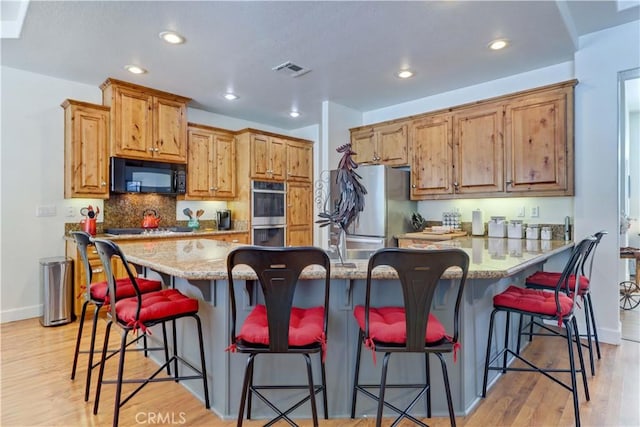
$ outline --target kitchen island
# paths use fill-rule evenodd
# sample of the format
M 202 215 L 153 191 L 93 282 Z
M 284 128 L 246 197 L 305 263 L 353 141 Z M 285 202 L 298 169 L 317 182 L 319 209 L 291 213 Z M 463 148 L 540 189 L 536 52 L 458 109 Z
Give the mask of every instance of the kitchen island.
M 224 419 L 236 418 L 246 357 L 225 351 L 230 344 L 228 290 L 226 256 L 237 244 L 205 239 L 168 240 L 120 243 L 129 261 L 141 267 L 141 272 L 148 276 L 161 278 L 164 283 L 200 300 L 199 314 L 203 323 L 212 410 Z M 448 354 L 447 359 L 455 411 L 459 416 L 468 413 L 478 401 L 482 385 L 482 373 L 492 297 L 512 284 L 523 284 L 526 276 L 539 269 L 548 259 L 566 256 L 573 243 L 561 241 L 535 241 L 477 238 L 465 238 L 444 242 L 434 242 L 430 247 L 459 247 L 470 255 L 470 267 L 461 310 L 461 347 L 456 364 Z M 328 341 L 326 363 L 330 417 L 349 417 L 355 351 L 358 329 L 352 313 L 354 305 L 362 304 L 364 299 L 367 259 L 356 259 L 354 269 L 332 264 Z M 304 383 L 306 379 L 303 358 L 289 355 L 271 359 L 267 356 L 256 359 L 255 382 L 279 382 Z M 246 316 L 255 304 L 261 301 L 252 271 L 247 266 L 240 266 L 234 272 L 240 317 Z M 390 305 L 400 303 L 397 276 L 392 268 L 378 267 L 372 276 L 383 286 L 376 286 L 376 299 Z M 452 270 L 445 273 L 435 297 L 433 311 L 449 329 L 454 299 L 449 287 L 450 279 L 460 275 L 459 271 Z M 422 374 L 422 357 L 417 355 L 401 355 L 390 358 L 389 379 L 405 380 Z M 443 394 L 440 368 L 433 365 L 431 378 L 434 415 L 444 415 L 448 412 Z M 195 334 L 189 333 L 190 323 L 178 324 L 181 331 L 178 344 L 188 360 L 198 361 Z M 373 365 L 372 359 L 365 351 L 361 365 L 362 381 L 378 382 L 381 364 Z M 375 415 L 375 402 L 360 395 L 357 416 Z M 319 283 L 325 275 L 321 267 L 310 267 L 302 273 L 301 279 Z M 254 418 L 271 417 L 271 411 L 255 400 Z M 301 418 L 309 418 L 309 405 L 303 405 L 292 416 Z M 196 395 L 202 398 L 201 384 L 184 384 Z M 282 392 L 275 400 L 281 399 L 284 405 L 293 399 L 290 393 Z M 417 415 L 426 413 L 425 405 L 421 403 L 414 409 Z M 303 297 L 301 304 L 314 297 L 312 290 Z M 397 398 L 406 399 L 406 395 L 399 393 Z M 504 342 L 498 335 L 496 342 Z M 151 338 L 161 336 L 160 331 Z

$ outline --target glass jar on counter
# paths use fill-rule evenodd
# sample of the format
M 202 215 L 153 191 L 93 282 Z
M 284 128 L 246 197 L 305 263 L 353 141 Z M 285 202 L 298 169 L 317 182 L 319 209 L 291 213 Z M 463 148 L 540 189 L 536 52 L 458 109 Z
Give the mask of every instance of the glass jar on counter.
M 544 240 L 552 240 L 552 232 L 550 227 L 546 226 L 541 228 L 541 239 Z

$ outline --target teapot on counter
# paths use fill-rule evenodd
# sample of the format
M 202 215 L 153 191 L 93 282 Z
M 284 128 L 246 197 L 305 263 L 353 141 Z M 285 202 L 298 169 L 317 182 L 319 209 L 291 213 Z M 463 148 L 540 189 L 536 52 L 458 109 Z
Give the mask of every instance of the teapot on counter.
M 158 214 L 156 210 L 152 209 L 147 209 L 143 212 L 143 216 L 142 227 L 145 228 L 158 228 L 161 218 Z

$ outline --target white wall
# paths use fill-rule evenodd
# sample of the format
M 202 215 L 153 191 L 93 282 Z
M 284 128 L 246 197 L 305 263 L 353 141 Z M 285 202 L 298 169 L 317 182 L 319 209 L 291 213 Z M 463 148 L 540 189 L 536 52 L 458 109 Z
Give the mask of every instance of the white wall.
M 576 182 L 580 184 L 576 192 L 574 212 L 577 236 L 582 236 L 600 229 L 609 230 L 609 235 L 604 238 L 598 250 L 592 278 L 593 297 L 595 301 L 596 315 L 600 330 L 600 337 L 603 341 L 616 343 L 620 341 L 620 331 L 617 282 L 619 265 L 618 214 L 618 72 L 640 67 L 640 53 L 638 49 L 638 36 L 640 32 L 640 20 L 621 26 L 583 36 L 579 40 L 579 49 L 575 56 L 576 77 L 581 81 L 576 90 L 575 114 L 576 160 Z
M 63 175 L 64 155 L 64 114 L 60 104 L 68 98 L 100 104 L 103 99 L 99 87 L 55 78 L 1 66 L 1 96 L 0 183 L 1 204 L 0 209 L 0 322 L 4 322 L 40 316 L 42 311 L 39 281 L 39 258 L 64 255 L 64 223 L 80 221 L 79 208 L 91 204 L 103 208 L 103 201 L 90 199 L 64 199 L 64 179 Z M 291 132 L 265 125 L 188 108 L 189 121 L 233 130 L 251 127 L 283 134 L 291 134 Z M 176 219 L 187 220 L 181 212 L 184 207 L 205 208 L 203 219 L 213 219 L 216 209 L 226 206 L 226 202 L 178 202 L 176 213 Z M 37 205 L 52 205 L 56 207 L 56 217 L 35 217 Z M 68 208 L 72 209 L 73 216 L 68 216 Z

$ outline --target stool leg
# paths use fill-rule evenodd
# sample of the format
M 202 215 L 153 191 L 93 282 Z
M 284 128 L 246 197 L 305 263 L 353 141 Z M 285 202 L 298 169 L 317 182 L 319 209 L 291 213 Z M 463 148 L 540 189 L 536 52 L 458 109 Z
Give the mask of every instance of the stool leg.
M 586 377 L 586 370 L 582 350 L 582 346 L 578 344 L 578 353 L 581 370 L 582 375 L 585 394 L 586 400 L 590 400 L 587 378 Z M 579 336 L 578 324 L 576 318 L 574 317 L 572 323 L 573 323 L 574 335 Z
M 493 331 L 495 315 L 498 311 L 494 309 L 491 314 L 489 327 L 488 334 L 487 347 L 486 354 L 484 371 L 483 380 L 482 397 L 485 398 L 486 394 L 488 378 L 488 374 L 489 366 L 491 351 L 491 346 Z
M 174 370 L 175 370 L 174 374 L 177 379 L 178 375 L 178 368 L 177 347 L 177 338 L 176 321 L 174 318 L 172 321 L 172 333 L 173 337 L 172 338 L 173 346 L 174 366 Z
M 99 316 L 99 312 L 102 306 L 101 304 L 96 304 L 93 318 L 92 327 L 89 350 L 87 369 L 85 388 L 85 392 L 84 401 L 87 402 L 89 398 L 92 373 L 93 367 L 94 367 L 93 360 L 95 346 L 95 342 L 97 326 Z
M 432 404 L 431 399 L 430 376 L 430 372 L 429 353 L 425 353 L 425 383 L 428 387 L 426 392 L 427 402 L 428 407 L 427 408 L 427 417 L 430 418 L 432 417 Z
M 116 392 L 115 397 L 114 408 L 113 427 L 117 427 L 119 420 L 119 412 L 121 404 L 122 381 L 123 377 L 125 360 L 128 329 L 124 329 L 121 333 L 121 344 L 120 350 L 118 370 L 116 382 Z
M 593 307 L 591 298 L 590 293 L 587 293 L 585 300 L 586 301 L 585 305 L 588 305 L 591 321 L 597 354 L 598 359 L 601 359 L 601 354 L 597 329 Z
M 210 410 L 210 405 L 208 385 L 208 381 L 206 367 L 206 363 L 205 359 L 203 338 L 201 322 L 199 316 L 195 315 L 193 317 L 195 318 L 197 326 L 199 342 L 200 353 L 201 363 L 201 371 L 203 378 L 203 386 L 205 401 L 205 407 Z
M 363 338 L 363 334 L 362 330 L 359 330 L 357 348 L 356 353 L 356 357 L 354 373 L 354 379 L 353 383 L 352 396 L 351 413 L 350 418 L 353 419 L 355 418 L 356 403 L 357 397 L 357 387 L 359 383 L 359 374 L 360 360 Z
M 112 322 L 110 319 L 107 323 L 106 327 L 104 340 L 102 353 L 98 377 L 94 405 L 93 413 L 95 416 L 98 412 L 99 402 L 104 371 L 104 369 L 108 347 Z
M 456 427 L 456 423 L 454 410 L 452 400 L 449 380 L 448 377 L 448 373 L 446 363 L 442 354 L 437 352 L 436 354 L 440 360 L 442 369 L 444 383 L 445 387 L 447 402 L 449 414 L 451 427 Z
M 326 371 L 324 362 L 322 360 L 322 352 L 320 353 L 321 365 L 321 378 L 323 390 L 323 399 L 324 415 L 324 419 L 328 420 L 328 401 L 327 397 L 326 376 Z
M 78 357 L 80 351 L 80 347 L 84 323 L 84 319 L 89 301 L 88 300 L 83 303 L 81 316 L 79 320 L 79 324 L 78 329 L 75 349 L 73 362 L 72 367 L 72 371 L 70 379 L 73 380 L 75 377 L 76 370 Z
M 315 396 L 315 390 L 312 371 L 311 360 L 309 354 L 303 354 L 307 367 L 308 385 L 310 396 L 313 423 L 314 427 L 318 427 L 318 423 L 317 408 Z
M 249 391 L 249 379 L 253 366 L 254 361 L 256 354 L 251 354 L 248 358 L 246 367 L 245 368 L 245 372 L 241 397 L 237 422 L 237 427 L 241 427 L 243 424 L 245 404 L 247 400 L 247 395 Z
M 576 427 L 580 427 L 579 403 L 578 399 L 577 386 L 575 364 L 573 350 L 572 326 L 569 321 L 565 321 L 566 335 L 568 348 L 570 368 L 571 386 L 573 397 L 573 402 L 574 412 Z M 578 341 L 578 350 L 581 355 L 581 346 Z M 582 370 L 584 367 L 582 364 Z M 584 370 L 583 375 L 584 377 Z
M 588 304 L 584 298 L 584 309 L 586 330 L 587 346 L 589 353 L 589 357 L 591 372 L 592 376 L 595 376 L 595 366 L 593 354 L 592 337 L 591 326 L 588 313 Z M 582 345 L 580 336 L 577 333 L 576 335 L 577 344 Z
M 506 313 L 506 326 L 505 330 L 504 349 L 508 349 L 509 343 L 510 320 L 510 314 L 511 314 L 508 310 Z M 508 371 L 506 370 L 507 364 L 507 360 L 508 352 L 504 351 L 503 358 L 502 373 L 504 374 Z
M 166 322 L 162 322 L 163 341 L 165 360 L 167 372 L 167 375 L 171 376 L 171 369 L 169 361 L 168 343 L 167 336 L 166 326 Z M 146 332 L 145 334 L 145 340 L 146 338 Z M 177 373 L 176 371 L 176 375 L 177 377 Z
M 384 403 L 384 398 L 386 386 L 387 370 L 390 353 L 386 352 L 384 356 L 381 377 L 377 411 L 376 420 L 376 427 L 381 427 Z

